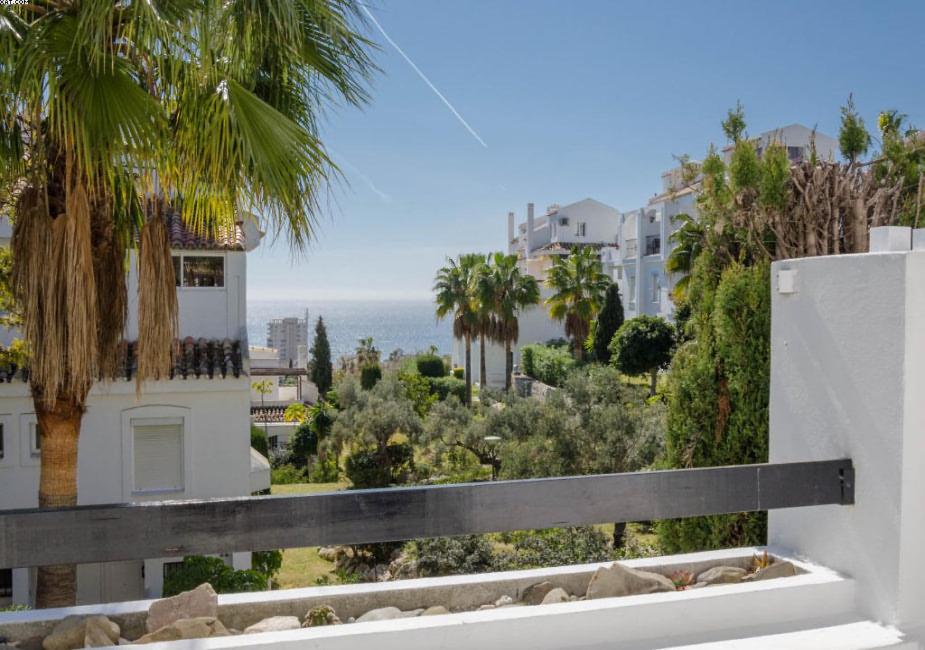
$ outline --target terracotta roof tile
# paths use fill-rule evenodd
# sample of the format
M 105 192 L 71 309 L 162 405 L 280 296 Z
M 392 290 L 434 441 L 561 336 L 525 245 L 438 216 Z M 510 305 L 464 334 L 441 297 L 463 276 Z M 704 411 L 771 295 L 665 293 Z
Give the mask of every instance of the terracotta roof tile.
M 233 227 L 222 226 L 217 228 L 215 232 L 208 235 L 191 230 L 184 222 L 178 212 L 170 210 L 167 214 L 167 225 L 170 236 L 171 248 L 176 249 L 199 250 L 245 250 L 245 241 L 243 229 L 240 223 L 235 223 Z

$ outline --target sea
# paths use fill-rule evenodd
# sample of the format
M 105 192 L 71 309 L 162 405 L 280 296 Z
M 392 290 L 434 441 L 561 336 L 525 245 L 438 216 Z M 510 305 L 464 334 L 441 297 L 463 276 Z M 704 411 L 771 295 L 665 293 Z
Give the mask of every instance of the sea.
M 450 354 L 452 345 L 452 326 L 449 320 L 437 322 L 432 300 L 360 300 L 306 301 L 248 300 L 247 305 L 248 344 L 262 346 L 267 344 L 267 324 L 271 319 L 290 317 L 304 318 L 307 309 L 309 321 L 309 342 L 313 339 L 315 323 L 319 316 L 323 316 L 332 352 L 332 360 L 354 353 L 359 339 L 371 336 L 384 358 L 397 349 L 407 354 L 428 350 L 433 344 L 441 354 Z

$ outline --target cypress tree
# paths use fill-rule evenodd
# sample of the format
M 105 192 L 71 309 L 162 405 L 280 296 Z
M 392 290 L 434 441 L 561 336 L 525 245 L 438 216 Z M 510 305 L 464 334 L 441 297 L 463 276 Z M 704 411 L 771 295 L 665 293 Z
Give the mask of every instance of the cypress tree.
M 624 312 L 618 284 L 613 282 L 606 291 L 602 308 L 595 322 L 594 330 L 593 351 L 595 359 L 602 363 L 606 364 L 610 362 L 611 355 L 609 345 L 614 335 L 624 321 Z
M 333 372 L 330 347 L 323 319 L 319 317 L 316 324 L 314 340 L 311 349 L 311 360 L 309 364 L 309 379 L 318 387 L 319 398 L 323 398 L 326 393 L 331 389 L 333 380 Z

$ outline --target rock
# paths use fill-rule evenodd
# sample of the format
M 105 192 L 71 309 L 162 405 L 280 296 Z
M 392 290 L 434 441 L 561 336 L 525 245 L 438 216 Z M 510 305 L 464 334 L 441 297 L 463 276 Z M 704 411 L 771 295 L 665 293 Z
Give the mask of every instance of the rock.
M 39 636 L 33 636 L 17 642 L 14 647 L 18 650 L 43 650 L 43 637 Z
M 176 621 L 183 619 L 194 619 L 208 617 L 217 618 L 217 595 L 210 584 L 204 583 L 193 590 L 181 593 L 175 596 L 155 601 L 149 608 L 146 623 L 146 632 L 151 633 L 167 626 Z
M 118 645 L 122 646 L 123 645 L 129 645 L 133 644 L 133 642 L 127 639 L 120 637 L 119 642 L 118 640 Z
M 337 550 L 333 547 L 322 547 L 318 549 L 318 556 L 322 559 L 329 562 L 335 562 L 337 558 Z
M 245 634 L 271 632 L 297 629 L 301 629 L 301 623 L 297 616 L 273 616 L 262 620 L 255 624 L 247 627 L 244 631 Z
M 587 599 L 591 599 L 676 591 L 674 583 L 668 578 L 660 574 L 630 568 L 615 562 L 610 566 L 597 569 L 591 579 L 586 594 Z
M 83 647 L 89 648 L 96 647 L 107 647 L 117 644 L 120 637 L 120 627 L 105 616 L 91 616 L 86 620 L 85 631 L 85 635 Z
M 525 605 L 538 605 L 542 603 L 546 595 L 556 587 L 550 581 L 544 581 L 527 587 L 524 591 L 521 600 Z
M 744 577 L 742 581 L 757 581 L 787 577 L 791 577 L 796 575 L 796 569 L 792 563 L 784 561 L 780 562 L 776 562 L 764 568 L 760 569 L 754 573 Z
M 400 618 L 404 617 L 402 611 L 396 607 L 385 607 L 371 610 L 365 613 L 357 619 L 357 623 L 373 621 L 388 620 Z
M 328 625 L 334 625 L 341 624 L 340 620 L 337 616 L 334 609 L 330 606 L 326 605 L 322 605 L 314 607 L 308 611 L 302 623 L 302 627 L 314 627 Z
M 747 573 L 745 569 L 737 567 L 727 566 L 715 566 L 699 574 L 696 579 L 697 583 L 705 583 L 709 585 L 716 584 L 735 583 L 740 581 Z
M 548 592 L 540 604 L 552 604 L 565 602 L 569 602 L 569 594 L 564 589 L 557 587 Z
M 450 614 L 449 610 L 443 606 L 431 606 L 424 610 L 419 616 L 432 616 Z
M 174 641 L 184 639 L 194 639 L 223 636 L 229 636 L 228 632 L 222 623 L 215 617 L 196 617 L 177 620 L 151 633 L 146 634 L 133 643 L 138 644 L 144 644 L 167 641 Z
M 503 595 L 497 599 L 494 603 L 494 607 L 501 607 L 515 603 L 512 597 L 508 595 Z
M 51 632 L 44 640 L 42 645 L 45 650 L 76 650 L 84 647 L 84 643 L 87 617 L 83 616 L 72 615 L 66 617 L 56 624 Z
M 477 611 L 479 611 L 495 609 L 497 607 L 493 604 L 484 604 L 479 607 Z

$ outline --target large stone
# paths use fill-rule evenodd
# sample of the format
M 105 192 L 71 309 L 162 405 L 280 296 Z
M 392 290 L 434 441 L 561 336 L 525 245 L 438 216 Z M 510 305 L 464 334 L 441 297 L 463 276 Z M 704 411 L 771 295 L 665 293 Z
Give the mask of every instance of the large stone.
M 87 616 L 70 615 L 63 619 L 55 625 L 52 631 L 43 641 L 43 648 L 46 650 L 76 650 L 84 647 Z
M 146 629 L 148 633 L 155 632 L 181 619 L 193 619 L 207 617 L 217 618 L 217 594 L 209 583 L 205 583 L 190 591 L 183 592 L 175 596 L 155 601 L 149 608 L 146 623 Z
M 586 599 L 592 599 L 675 591 L 676 587 L 670 579 L 660 574 L 639 570 L 624 566 L 615 561 L 612 565 L 597 569 L 590 580 L 586 595 Z
M 337 557 L 337 549 L 333 547 L 322 547 L 318 549 L 318 554 L 320 558 L 324 560 L 332 563 L 336 561 Z
M 422 616 L 426 616 L 445 615 L 450 613 L 446 607 L 442 606 L 431 606 L 424 610 L 420 615 Z
M 358 623 L 373 621 L 390 620 L 392 619 L 403 618 L 403 613 L 398 607 L 386 607 L 382 608 L 379 608 L 368 611 L 355 620 Z
M 514 603 L 514 601 L 512 597 L 508 595 L 503 595 L 497 599 L 494 603 L 495 607 L 502 607 L 510 605 Z
M 716 566 L 699 574 L 696 579 L 696 583 L 706 583 L 707 585 L 739 582 L 747 573 L 745 569 L 737 567 L 727 566 Z
M 570 598 L 568 592 L 558 586 L 547 593 L 543 599 L 541 604 L 552 604 L 565 602 L 569 602 Z
M 544 581 L 532 585 L 526 588 L 523 593 L 521 600 L 525 605 L 538 605 L 542 603 L 546 595 L 555 588 L 554 584 L 548 581 Z
M 301 623 L 297 616 L 273 616 L 262 620 L 255 624 L 244 629 L 244 634 L 281 631 L 297 629 L 301 629 Z
M 791 577 L 796 575 L 796 569 L 792 563 L 784 561 L 780 562 L 776 562 L 768 566 L 758 570 L 758 571 L 743 578 L 744 581 L 757 581 L 787 577 Z
M 105 616 L 99 616 L 91 616 L 86 620 L 85 635 L 83 647 L 89 648 L 96 647 L 105 647 L 116 645 L 120 637 L 120 626 Z
M 166 626 L 145 635 L 133 642 L 139 644 L 189 639 L 196 639 L 223 636 L 229 636 L 228 631 L 216 617 L 196 617 L 177 620 Z

